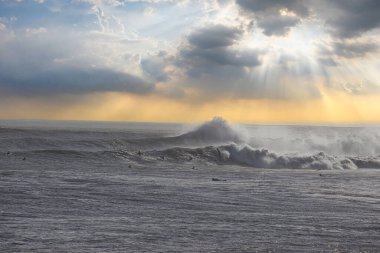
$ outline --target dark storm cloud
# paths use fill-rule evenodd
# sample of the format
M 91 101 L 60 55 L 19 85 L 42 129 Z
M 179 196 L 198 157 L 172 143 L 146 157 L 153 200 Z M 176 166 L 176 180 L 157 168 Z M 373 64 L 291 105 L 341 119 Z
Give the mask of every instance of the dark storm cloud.
M 202 63 L 207 64 L 218 66 L 245 67 L 254 67 L 260 64 L 257 51 L 249 50 L 239 50 L 227 48 L 219 48 L 205 49 L 194 47 L 190 47 L 181 50 L 181 56 L 188 61 L 195 67 L 197 63 L 203 65 Z M 208 71 L 205 68 L 204 71 Z
M 331 32 L 337 37 L 345 38 L 356 37 L 366 32 L 379 27 L 380 25 L 380 1 L 376 0 L 335 0 L 333 1 L 327 1 L 320 7 L 319 14 L 320 16 L 325 18 L 328 24 L 331 28 Z M 323 14 L 325 10 L 328 15 Z
M 306 4 L 306 1 L 292 0 L 270 0 L 266 1 L 258 0 L 237 0 L 236 2 L 239 6 L 242 12 L 254 17 L 257 22 L 257 25 L 262 28 L 265 35 L 270 36 L 274 35 L 278 36 L 282 36 L 287 34 L 290 30 L 293 27 L 300 23 L 302 17 L 307 17 L 309 14 L 309 9 Z M 282 10 L 292 11 L 295 15 L 291 16 L 281 15 L 280 12 Z
M 106 69 L 84 69 L 63 68 L 39 72 L 30 76 L 22 77 L 2 73 L 0 80 L 0 90 L 7 91 L 8 94 L 27 96 L 41 96 L 67 94 L 84 94 L 94 92 L 117 91 L 121 92 L 144 93 L 152 91 L 155 85 L 146 82 L 138 77 L 128 74 Z
M 247 14 L 256 20 L 259 27 L 263 29 L 266 35 L 284 35 L 293 27 L 299 24 L 303 19 L 313 15 L 326 24 L 329 32 L 337 38 L 349 38 L 358 37 L 368 31 L 379 28 L 380 24 L 380 1 L 376 0 L 327 0 L 319 1 L 297 0 L 235 0 L 243 13 Z M 287 10 L 293 12 L 296 16 L 290 16 L 292 19 L 280 15 L 280 10 Z
M 296 17 L 292 16 L 282 16 L 278 15 L 276 16 L 270 16 L 265 18 L 259 19 L 258 24 L 263 30 L 263 33 L 268 36 L 276 35 L 279 36 L 285 35 L 289 32 L 291 28 L 297 25 L 300 21 L 300 19 Z
M 242 30 L 235 27 L 228 27 L 221 25 L 214 25 L 214 26 L 202 28 L 194 32 L 189 36 L 188 40 L 191 45 L 198 48 L 207 49 L 219 47 L 226 47 L 234 44 L 241 36 L 243 32 Z
M 244 31 L 236 27 L 231 27 L 219 25 L 214 25 L 197 30 L 188 36 L 188 44 L 180 49 L 179 54 L 179 65 L 185 68 L 190 76 L 194 76 L 214 74 L 218 76 L 233 72 L 242 75 L 243 67 L 254 67 L 260 65 L 257 51 L 251 50 L 235 49 L 233 46 L 244 32 Z
M 300 16 L 307 16 L 309 13 L 309 9 L 307 5 L 308 1 L 302 0 L 245 0 L 237 0 L 236 3 L 245 11 L 256 13 L 274 13 L 272 12 L 278 13 L 281 9 L 286 9 L 295 13 Z
M 237 27 L 218 25 L 209 25 L 209 26 L 195 30 L 188 36 L 184 45 L 180 47 L 175 59 L 174 65 L 180 68 L 185 73 L 185 86 L 190 86 L 197 87 L 202 90 L 202 94 L 207 97 L 217 96 L 228 92 L 232 97 L 238 94 L 242 95 L 247 94 L 248 89 L 241 84 L 241 81 L 246 79 L 248 74 L 248 69 L 253 69 L 260 65 L 259 52 L 251 49 L 238 48 L 237 46 L 244 32 L 243 28 Z M 250 82 L 245 82 L 244 85 L 248 86 Z

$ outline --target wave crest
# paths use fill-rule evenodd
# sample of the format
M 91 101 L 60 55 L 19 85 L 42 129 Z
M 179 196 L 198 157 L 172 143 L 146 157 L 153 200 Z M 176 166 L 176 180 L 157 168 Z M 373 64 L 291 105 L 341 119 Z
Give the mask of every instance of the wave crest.
M 203 124 L 194 130 L 184 134 L 177 137 L 187 142 L 191 142 L 203 144 L 239 143 L 243 142 L 244 138 L 243 134 L 239 132 L 236 128 L 230 125 L 222 118 L 218 117 L 214 117 L 212 120 Z

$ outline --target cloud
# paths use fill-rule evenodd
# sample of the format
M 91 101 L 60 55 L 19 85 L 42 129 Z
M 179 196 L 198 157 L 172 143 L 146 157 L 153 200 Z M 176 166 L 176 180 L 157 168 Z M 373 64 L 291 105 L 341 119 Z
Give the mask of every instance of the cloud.
M 181 56 L 189 66 L 193 70 L 197 69 L 198 73 L 207 72 L 208 70 L 203 68 L 209 64 L 210 68 L 221 66 L 238 67 L 236 68 L 247 67 L 254 67 L 260 65 L 260 61 L 258 57 L 258 53 L 256 50 L 252 50 L 246 49 L 247 50 L 224 48 L 220 48 L 204 49 L 196 47 L 190 47 L 181 49 Z
M 57 69 L 42 71 L 26 77 L 22 78 L 12 75 L 3 75 L 0 79 L 0 90 L 6 91 L 9 94 L 13 94 L 25 96 L 42 96 L 51 95 L 74 94 L 85 94 L 95 92 L 104 92 L 108 91 L 127 92 L 141 94 L 148 93 L 154 89 L 154 85 L 132 75 L 115 71 L 108 69 L 86 68 L 82 69 L 65 68 L 61 69 Z
M 370 42 L 335 42 L 333 45 L 333 50 L 335 54 L 341 57 L 348 58 L 352 58 L 363 57 L 370 53 L 372 53 L 378 50 L 379 46 L 377 44 Z
M 2 95 L 10 94 L 14 96 L 59 96 L 63 94 L 83 94 L 97 92 L 126 92 L 140 94 L 144 94 L 155 91 L 155 80 L 150 81 L 138 76 L 138 72 L 126 72 L 124 67 L 128 66 L 128 61 L 120 66 L 116 65 L 116 59 L 110 55 L 93 54 L 97 45 L 90 43 L 92 39 L 81 33 L 73 33 L 62 30 L 51 31 L 39 28 L 19 31 L 14 37 L 4 41 L 0 41 L 0 89 Z M 137 69 L 139 63 L 135 63 Z
M 362 40 L 354 40 L 356 41 L 348 40 L 341 40 L 337 41 L 330 41 L 323 44 L 318 44 L 318 51 L 320 62 L 326 65 L 333 66 L 338 66 L 339 58 L 352 59 L 359 58 L 363 58 L 378 51 L 379 47 L 375 42 Z
M 343 38 L 359 37 L 364 33 L 380 27 L 380 1 L 376 0 L 364 0 L 358 1 L 350 0 L 348 1 L 336 0 L 334 1 L 325 1 L 319 8 L 319 13 L 320 17 L 325 19 L 327 24 L 330 26 L 331 33 L 336 37 Z
M 358 72 L 358 80 L 364 76 L 364 64 L 374 66 L 378 63 L 373 56 L 378 53 L 377 30 L 379 23 L 377 1 L 367 0 L 359 1 L 264 0 L 180 0 L 91 0 L 49 1 L 39 4 L 22 5 L 0 0 L 5 13 L 10 10 L 8 17 L 0 17 L 0 65 L 1 89 L 14 94 L 27 95 L 73 93 L 81 94 L 108 91 L 139 93 L 153 93 L 160 96 L 165 96 L 208 99 L 222 97 L 280 99 L 314 98 L 320 95 L 317 84 L 340 81 L 346 83 L 344 72 Z M 345 84 L 344 89 L 356 94 L 359 89 L 354 85 Z M 368 77 L 369 83 L 375 83 L 378 73 L 372 70 Z M 352 63 L 356 70 L 342 70 L 346 63 Z M 51 8 L 58 3 L 61 12 L 54 13 Z M 17 14 L 17 19 L 11 22 L 11 17 Z M 343 87 L 332 84 L 328 87 Z M 34 11 L 40 16 L 36 19 Z M 324 45 L 317 50 L 319 44 Z M 355 80 L 351 83 L 361 83 Z
M 154 14 L 155 10 L 154 8 L 149 6 L 150 7 L 147 7 L 145 8 L 143 13 L 144 13 L 145 16 L 150 16 Z
M 286 9 L 295 13 L 301 16 L 307 16 L 309 13 L 309 9 L 307 5 L 307 1 L 303 0 L 264 0 L 266 1 L 258 0 L 236 0 L 236 3 L 245 11 L 266 13 L 271 12 L 271 13 L 276 12 L 278 13 L 281 10 Z
M 256 0 L 236 0 L 236 2 L 240 8 L 241 11 L 247 15 L 253 17 L 257 21 L 257 25 L 262 28 L 265 35 L 270 36 L 274 35 L 279 36 L 283 36 L 287 34 L 293 26 L 294 27 L 300 23 L 302 18 L 309 15 L 310 11 L 307 5 L 307 1 L 295 0 L 270 0 L 266 1 Z
M 322 57 L 318 58 L 319 63 L 325 66 L 328 66 L 333 67 L 338 65 L 338 64 L 333 58 L 329 57 Z
M 294 16 L 289 16 L 273 15 L 268 17 L 259 19 L 258 23 L 259 27 L 263 28 L 263 33 L 268 36 L 276 35 L 278 36 L 282 36 L 287 34 L 290 30 L 293 27 L 300 23 L 300 19 Z
M 193 46 L 199 48 L 204 49 L 208 49 L 221 47 L 225 47 L 233 45 L 241 36 L 243 32 L 242 30 L 236 27 L 230 27 L 222 25 L 213 25 L 211 26 L 207 26 L 198 30 L 194 31 L 188 38 L 189 43 Z
M 181 70 L 184 74 L 181 81 L 177 83 L 181 85 L 186 89 L 195 89 L 198 91 L 193 96 L 194 100 L 198 98 L 202 100 L 216 98 L 225 96 L 239 98 L 264 98 L 279 99 L 302 98 L 318 97 L 320 93 L 314 84 L 306 85 L 304 77 L 299 77 L 294 71 L 290 65 L 294 64 L 295 59 L 290 63 L 290 58 L 284 62 L 274 63 L 270 68 L 271 73 L 267 76 L 268 70 L 268 66 L 263 65 L 262 60 L 268 53 L 268 49 L 243 46 L 242 44 L 249 34 L 244 26 L 236 25 L 207 24 L 202 27 L 195 30 L 187 36 L 185 42 L 180 46 L 172 64 Z M 307 67 L 297 68 L 297 73 L 303 72 L 311 73 Z M 302 81 L 295 81 L 295 77 L 301 80 Z
M 81 2 L 90 4 L 91 5 L 98 5 L 113 6 L 117 6 L 115 7 L 125 4 L 123 3 L 128 1 L 122 0 L 73 0 L 73 2 L 81 3 Z
M 26 28 L 26 31 L 27 35 L 33 36 L 34 35 L 42 34 L 47 32 L 47 29 L 43 27 L 38 27 L 40 28 Z
M 160 52 L 157 56 L 152 55 L 147 57 L 141 60 L 141 67 L 143 71 L 147 76 L 149 78 L 156 82 L 163 82 L 168 80 L 169 78 L 168 74 L 165 71 L 165 67 L 167 63 L 165 61 L 166 53 L 164 52 Z
M 246 67 L 254 67 L 260 65 L 258 55 L 259 54 L 256 50 L 236 48 L 232 47 L 236 45 L 244 32 L 241 28 L 218 25 L 210 25 L 194 31 L 188 36 L 187 40 L 188 44 L 180 49 L 180 56 L 184 64 L 189 69 L 189 73 L 207 73 L 208 68 L 214 68 L 226 66 L 239 68 Z
M 179 47 L 171 63 L 173 66 L 183 73 L 182 79 L 177 83 L 185 88 L 195 88 L 200 92 L 198 96 L 217 96 L 224 93 L 229 92 L 231 96 L 244 93 L 245 89 L 240 82 L 246 78 L 250 68 L 253 69 L 260 65 L 260 52 L 254 49 L 238 47 L 239 43 L 245 31 L 242 27 L 217 24 L 207 24 L 193 31 L 185 38 L 184 43 Z
M 265 34 L 269 36 L 276 35 L 284 36 L 291 28 L 296 26 L 302 22 L 302 20 L 311 17 L 320 22 L 325 23 L 328 31 L 336 38 L 350 38 L 359 37 L 366 32 L 379 28 L 380 24 L 380 2 L 376 0 L 366 0 L 360 1 L 350 0 L 346 1 L 342 0 L 329 0 L 319 1 L 297 0 L 268 0 L 264 1 L 258 0 L 236 0 L 236 2 L 242 12 L 256 20 L 259 27 L 263 29 Z
M 356 80 L 348 80 L 341 82 L 337 82 L 334 88 L 339 89 L 347 93 L 348 94 L 360 95 L 364 95 L 379 94 L 380 90 L 380 87 L 374 83 L 368 81 L 363 78 L 364 79 L 360 81 Z

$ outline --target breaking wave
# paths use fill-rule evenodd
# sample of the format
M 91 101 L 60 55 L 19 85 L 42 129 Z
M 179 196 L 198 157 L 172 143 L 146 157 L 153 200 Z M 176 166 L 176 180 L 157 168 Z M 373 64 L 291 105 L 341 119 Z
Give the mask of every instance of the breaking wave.
M 234 145 L 226 147 L 226 150 L 229 154 L 229 159 L 254 167 L 261 168 L 270 168 L 275 169 L 279 168 L 302 169 L 317 169 L 321 170 L 334 169 L 357 169 L 358 167 L 348 158 L 340 158 L 328 155 L 322 152 L 320 152 L 314 155 L 280 155 L 271 152 L 265 149 L 260 150 L 251 148 L 250 146 L 238 147 Z
M 178 147 L 166 149 L 159 151 L 148 152 L 148 154 L 164 157 L 173 161 L 190 161 L 194 158 L 201 161 L 214 162 L 221 164 L 232 164 L 249 166 L 257 168 L 264 168 L 277 169 L 281 168 L 298 169 L 314 169 L 321 170 L 371 168 L 380 168 L 380 157 L 358 157 L 342 155 L 330 155 L 323 151 L 317 151 L 313 153 L 309 150 L 305 152 L 286 153 L 284 154 L 272 151 L 265 148 L 255 148 L 246 143 L 253 139 L 247 138 L 246 134 L 242 134 L 236 127 L 231 126 L 224 120 L 220 118 L 215 118 L 211 121 L 205 123 L 194 130 L 179 136 L 172 139 L 177 141 Z M 211 145 L 204 147 L 190 148 L 185 146 L 193 144 L 202 145 Z
M 185 143 L 209 144 L 232 143 L 243 143 L 245 138 L 244 134 L 238 132 L 236 125 L 235 127 L 228 124 L 223 118 L 216 117 L 211 121 L 207 122 L 203 124 L 194 130 L 177 137 Z
M 63 162 L 74 158 L 83 159 L 119 159 L 141 163 L 170 162 L 174 164 L 183 163 L 193 164 L 204 163 L 239 165 L 260 168 L 278 169 L 282 168 L 295 169 L 307 169 L 328 170 L 339 169 L 380 168 L 380 132 L 378 128 L 364 129 L 365 128 L 318 127 L 314 128 L 297 126 L 290 127 L 282 126 L 273 127 L 261 126 L 254 126 L 254 129 L 245 129 L 235 125 L 231 125 L 221 118 L 214 119 L 182 134 L 147 138 L 136 138 L 134 134 L 119 132 L 98 132 L 84 131 L 80 132 L 66 131 L 37 131 L 10 129 L 1 129 L 0 134 L 0 151 L 6 155 L 9 151 L 20 157 L 26 156 L 43 157 L 50 159 L 62 158 Z M 373 140 L 369 137 L 373 135 Z
M 214 145 L 212 146 L 235 143 L 238 144 L 245 143 L 247 137 L 243 129 L 241 129 L 237 126 L 233 126 L 227 123 L 223 118 L 215 117 L 214 119 L 199 126 L 192 130 L 176 136 L 153 138 L 139 139 L 127 141 L 128 145 L 136 149 L 146 150 L 170 148 L 175 147 L 189 147 L 194 148 Z
M 167 161 L 184 162 L 206 162 L 220 164 L 228 164 L 248 166 L 256 168 L 281 169 L 316 169 L 318 170 L 349 169 L 368 168 L 366 163 L 359 159 L 341 158 L 333 156 L 330 156 L 322 152 L 312 155 L 279 155 L 264 149 L 254 149 L 248 145 L 240 146 L 234 144 L 216 147 L 212 146 L 201 148 L 192 149 L 188 148 L 174 148 L 161 151 L 155 151 L 147 152 L 146 156 L 161 157 Z M 380 168 L 380 167 L 371 166 L 374 168 Z

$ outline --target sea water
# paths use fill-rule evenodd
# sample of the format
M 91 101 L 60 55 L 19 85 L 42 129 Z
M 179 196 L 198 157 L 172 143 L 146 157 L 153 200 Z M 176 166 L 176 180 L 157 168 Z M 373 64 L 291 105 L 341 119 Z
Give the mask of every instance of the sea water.
M 23 121 L 0 121 L 0 252 L 380 252 L 380 126 L 295 126 L 231 125 L 220 118 L 198 125 L 135 123 Z

